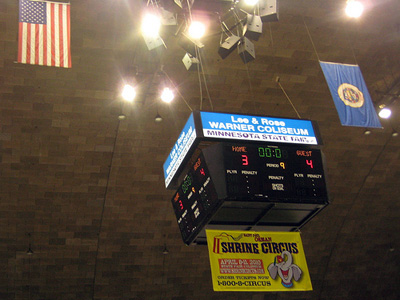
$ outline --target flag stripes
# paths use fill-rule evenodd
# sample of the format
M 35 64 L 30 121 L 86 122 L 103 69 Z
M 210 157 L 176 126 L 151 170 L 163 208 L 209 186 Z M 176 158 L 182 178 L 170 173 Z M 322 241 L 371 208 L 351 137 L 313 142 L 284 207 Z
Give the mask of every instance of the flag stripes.
M 43 2 L 24 0 L 20 0 L 20 9 L 18 62 L 22 63 L 71 68 L 70 35 L 70 5 L 65 3 Z

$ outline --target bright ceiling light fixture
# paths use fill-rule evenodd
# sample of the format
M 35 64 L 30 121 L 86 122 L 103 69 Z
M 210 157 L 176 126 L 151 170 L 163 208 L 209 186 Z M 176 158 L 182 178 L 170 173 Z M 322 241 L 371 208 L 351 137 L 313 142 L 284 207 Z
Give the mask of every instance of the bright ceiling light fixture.
M 149 13 L 147 13 L 143 18 L 142 20 L 141 31 L 144 36 L 154 38 L 158 37 L 160 28 L 161 26 L 161 21 L 160 17 L 155 14 Z
M 161 100 L 167 103 L 169 103 L 174 99 L 174 95 L 173 91 L 169 88 L 164 88 L 161 95 Z
M 380 110 L 378 115 L 380 115 L 378 116 L 384 119 L 388 119 L 391 115 L 391 110 L 389 108 L 385 107 Z
M 357 18 L 360 17 L 364 9 L 364 8 L 363 4 L 359 1 L 355 0 L 348 0 L 347 3 L 345 11 L 348 16 L 353 18 Z
M 122 98 L 128 102 L 133 102 L 134 99 L 136 95 L 136 93 L 135 89 L 131 85 L 127 84 L 124 86 L 121 96 L 122 94 Z
M 257 4 L 259 0 L 246 0 L 244 1 L 246 5 L 251 6 L 253 6 Z
M 206 29 L 205 25 L 201 22 L 197 21 L 193 21 L 190 25 L 188 30 L 189 36 L 193 38 L 194 39 L 199 39 L 204 36 Z

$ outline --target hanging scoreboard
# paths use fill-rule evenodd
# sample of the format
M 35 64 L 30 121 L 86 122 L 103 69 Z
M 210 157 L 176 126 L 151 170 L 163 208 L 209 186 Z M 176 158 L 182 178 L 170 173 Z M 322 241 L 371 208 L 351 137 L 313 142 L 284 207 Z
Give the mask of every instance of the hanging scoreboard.
M 309 120 L 305 120 L 208 112 L 192 112 L 163 166 L 166 188 L 178 188 L 171 200 L 183 240 L 186 244 L 206 242 L 205 227 L 224 228 L 228 230 L 237 230 L 239 225 L 244 230 L 267 230 L 290 231 L 297 230 L 329 204 L 324 167 L 323 155 L 320 149 L 321 141 L 317 125 Z

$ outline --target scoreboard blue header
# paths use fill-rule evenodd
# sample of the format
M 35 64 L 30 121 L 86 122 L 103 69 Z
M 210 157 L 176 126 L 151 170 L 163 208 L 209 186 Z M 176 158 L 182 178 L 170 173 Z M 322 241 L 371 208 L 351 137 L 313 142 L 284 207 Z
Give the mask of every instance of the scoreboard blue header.
M 174 145 L 168 157 L 163 166 L 164 172 L 165 184 L 167 188 L 174 177 L 177 171 L 186 157 L 196 139 L 196 132 L 193 113 L 191 114 L 188 120 L 180 134 L 178 139 Z
M 277 118 L 271 117 L 209 112 L 196 112 L 191 114 L 179 136 L 163 166 L 166 188 L 168 188 L 173 180 L 178 176 L 180 170 L 196 148 L 199 140 L 245 141 L 266 142 L 296 144 L 311 145 L 317 145 L 319 144 L 313 122 L 309 120 Z
M 202 124 L 203 136 L 207 138 L 213 138 L 234 140 L 249 141 L 271 142 L 301 144 L 318 145 L 312 122 L 308 120 L 290 119 L 242 115 L 207 112 L 200 112 Z

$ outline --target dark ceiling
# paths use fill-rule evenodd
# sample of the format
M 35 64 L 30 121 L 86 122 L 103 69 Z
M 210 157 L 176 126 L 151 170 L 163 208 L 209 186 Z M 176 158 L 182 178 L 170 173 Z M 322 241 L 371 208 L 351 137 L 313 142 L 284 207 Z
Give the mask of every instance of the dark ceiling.
M 167 50 L 148 52 L 138 31 L 142 3 L 136 0 L 71 0 L 71 33 L 72 69 L 17 64 L 18 0 L 1 0 L 0 9 L 0 299 L 254 299 L 396 299 L 400 298 L 399 275 L 400 137 L 392 137 L 393 130 L 400 131 L 400 83 L 400 2 L 396 0 L 366 0 L 367 8 L 361 19 L 351 20 L 343 15 L 344 0 L 280 0 L 280 22 L 264 23 L 262 37 L 255 43 L 256 60 L 244 64 L 235 52 L 223 60 L 218 56 L 219 24 L 205 40 L 202 57 L 203 72 L 187 71 L 181 60 L 185 53 L 177 44 L 175 35 L 165 35 Z M 174 191 L 165 189 L 162 166 L 190 113 L 190 109 L 296 118 L 296 114 L 281 86 L 301 117 L 318 122 L 324 143 L 331 202 L 327 208 L 301 229 L 303 242 L 313 287 L 313 292 L 269 293 L 213 293 L 207 247 L 203 246 L 186 246 L 182 241 L 170 201 Z M 342 127 L 317 59 L 350 64 L 359 64 L 375 105 L 392 103 L 394 110 L 391 120 L 382 120 L 383 129 L 373 129 L 370 135 L 364 135 L 365 127 Z M 122 81 L 127 78 L 136 81 L 139 91 L 134 103 L 124 103 L 119 95 Z M 173 103 L 165 104 L 158 99 L 158 88 L 170 79 L 181 93 Z M 219 16 L 210 9 L 208 14 L 216 25 Z M 153 121 L 158 111 L 164 119 L 160 124 Z M 117 119 L 120 114 L 127 116 L 125 120 Z M 34 253 L 27 255 L 29 246 Z

